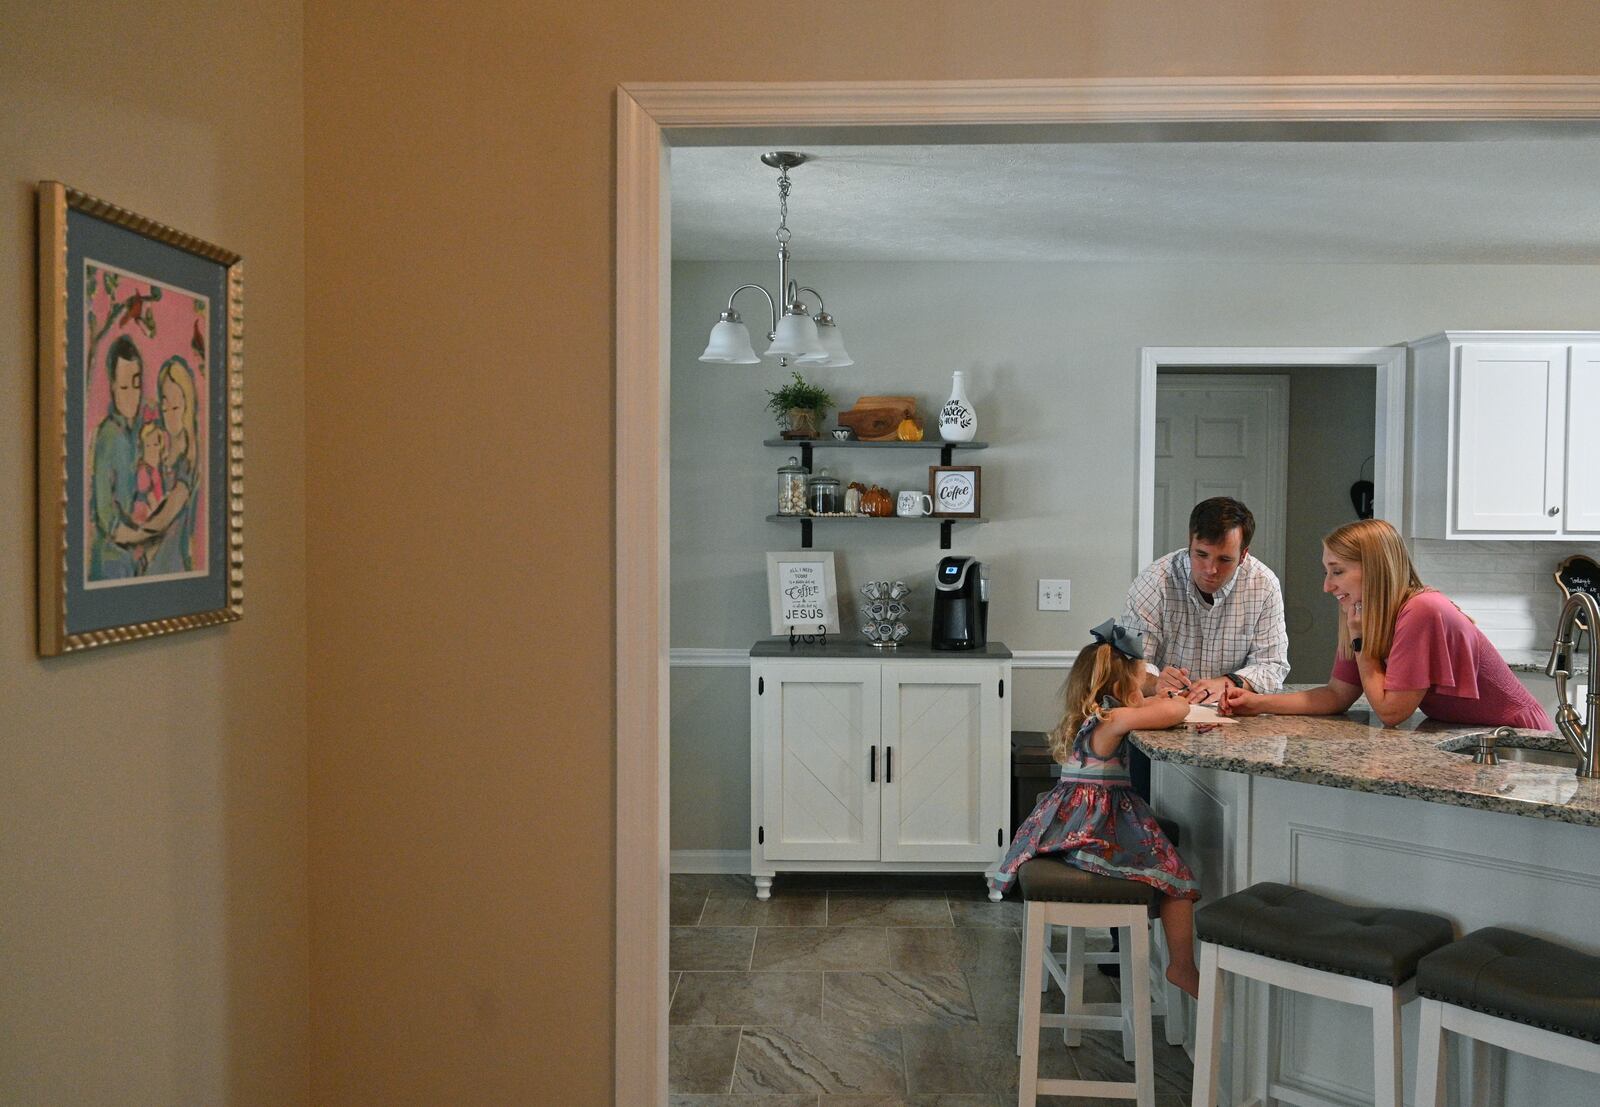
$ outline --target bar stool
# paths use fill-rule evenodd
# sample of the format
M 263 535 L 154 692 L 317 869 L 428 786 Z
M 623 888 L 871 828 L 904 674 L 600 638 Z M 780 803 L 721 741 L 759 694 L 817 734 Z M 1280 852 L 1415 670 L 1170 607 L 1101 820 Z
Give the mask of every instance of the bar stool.
M 1221 1023 L 1227 973 L 1267 984 L 1266 1012 L 1256 1045 L 1258 1061 L 1257 1101 L 1287 1098 L 1298 1104 L 1334 1106 L 1330 1100 L 1276 1084 L 1271 1017 L 1271 988 L 1275 987 L 1368 1007 L 1372 1011 L 1375 1107 L 1402 1107 L 1402 1081 L 1400 1008 L 1415 995 L 1415 970 L 1420 958 L 1451 941 L 1453 928 L 1445 918 L 1421 912 L 1352 906 L 1283 884 L 1261 883 L 1202 907 L 1196 914 L 1196 929 L 1200 942 L 1200 984 L 1192 1107 L 1215 1107 L 1219 1072 Z
M 1019 995 L 1019 1107 L 1035 1107 L 1038 1094 L 1135 1099 L 1139 1107 L 1154 1106 L 1154 1071 L 1149 980 L 1148 914 L 1156 890 L 1141 882 L 1099 876 L 1045 855 L 1026 862 L 1017 873 L 1024 904 L 1024 944 Z M 1041 1026 L 1080 1029 L 1120 1029 L 1125 1033 L 1125 1055 L 1131 1038 L 1135 1077 L 1134 1082 L 1038 1078 L 1039 1035 Z M 1083 942 L 1079 927 L 1122 928 L 1121 953 L 1123 988 L 1120 1003 L 1082 1003 L 1082 960 L 1077 960 L 1075 977 L 1069 977 L 1071 957 L 1063 962 L 1047 949 L 1046 935 L 1052 925 L 1075 928 L 1068 942 Z M 1048 971 L 1069 998 L 1064 1014 L 1042 1014 L 1041 973 Z
M 1600 1075 L 1600 959 L 1542 939 L 1503 928 L 1488 928 L 1476 931 L 1420 959 L 1415 983 L 1422 1000 L 1416 1088 L 1416 1107 L 1442 1107 L 1447 1030 L 1493 1046 Z M 1475 1065 L 1472 1095 L 1475 1104 L 1499 1100 L 1485 1066 Z M 1474 1046 L 1474 1059 L 1482 1052 Z

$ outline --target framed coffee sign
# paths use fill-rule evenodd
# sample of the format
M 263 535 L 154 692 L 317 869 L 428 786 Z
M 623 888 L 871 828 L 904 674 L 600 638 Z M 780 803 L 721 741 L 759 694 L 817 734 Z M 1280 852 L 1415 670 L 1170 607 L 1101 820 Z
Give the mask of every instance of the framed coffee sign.
M 833 551 L 806 550 L 791 552 L 767 552 L 770 622 L 770 633 L 814 635 L 820 633 L 839 634 L 840 625 Z
M 928 491 L 933 501 L 933 515 L 940 517 L 978 517 L 981 513 L 981 468 L 976 466 L 930 466 Z

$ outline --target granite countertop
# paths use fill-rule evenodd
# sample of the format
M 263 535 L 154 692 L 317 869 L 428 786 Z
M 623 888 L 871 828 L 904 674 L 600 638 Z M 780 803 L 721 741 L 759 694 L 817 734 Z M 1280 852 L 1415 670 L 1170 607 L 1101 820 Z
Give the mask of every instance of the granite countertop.
M 984 648 L 969 650 L 934 650 L 925 639 L 914 642 L 908 639 L 891 648 L 878 648 L 855 633 L 840 635 L 830 635 L 825 645 L 798 643 L 791 648 L 787 637 L 762 640 L 751 646 L 750 657 L 757 659 L 789 658 L 811 660 L 860 659 L 884 660 L 987 661 L 1012 659 L 1012 653 L 1003 643 L 989 642 Z
M 1131 742 L 1157 760 L 1593 826 L 1600 826 L 1600 780 L 1581 780 L 1569 769 L 1505 761 L 1493 766 L 1474 764 L 1470 755 L 1447 752 L 1471 745 L 1471 737 L 1490 728 L 1430 722 L 1385 731 L 1371 709 L 1359 706 L 1341 716 L 1263 716 L 1239 719 L 1233 725 L 1183 726 L 1168 730 L 1133 732 Z M 1568 749 L 1560 735 L 1519 729 L 1524 745 Z
M 1508 666 L 1513 672 L 1545 674 L 1550 652 L 1549 647 L 1535 650 L 1502 650 L 1502 655 Z M 1582 651 L 1574 661 L 1572 672 L 1573 677 L 1586 677 L 1588 670 L 1586 651 Z

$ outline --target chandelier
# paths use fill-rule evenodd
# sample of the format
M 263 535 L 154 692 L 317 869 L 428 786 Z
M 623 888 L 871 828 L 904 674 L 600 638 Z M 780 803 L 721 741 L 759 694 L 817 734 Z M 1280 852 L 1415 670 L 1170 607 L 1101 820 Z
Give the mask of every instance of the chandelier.
M 810 154 L 776 150 L 760 156 L 763 163 L 779 170 L 778 186 L 780 219 L 776 234 L 782 312 L 780 317 L 779 301 L 760 284 L 746 284 L 735 289 L 711 332 L 707 347 L 698 360 L 703 362 L 733 364 L 756 364 L 760 361 L 752 347 L 749 333 L 733 303 L 738 294 L 748 289 L 758 290 L 767 298 L 773 324 L 767 334 L 770 344 L 763 355 L 785 367 L 792 363 L 822 367 L 840 367 L 852 365 L 833 317 L 825 311 L 821 294 L 812 288 L 798 285 L 789 275 L 789 242 L 791 233 L 787 225 L 787 207 L 790 184 L 788 171 L 810 160 Z M 801 292 L 814 296 L 818 309 L 814 317 L 807 302 L 800 300 Z

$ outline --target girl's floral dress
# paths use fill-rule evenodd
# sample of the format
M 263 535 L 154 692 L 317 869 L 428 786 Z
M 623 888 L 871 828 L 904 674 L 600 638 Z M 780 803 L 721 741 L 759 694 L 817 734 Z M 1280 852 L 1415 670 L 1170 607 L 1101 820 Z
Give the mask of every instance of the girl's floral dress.
M 1022 823 L 997 871 L 987 877 L 991 887 L 1002 891 L 1010 886 L 1019 867 L 1036 856 L 1052 855 L 1073 866 L 1105 876 L 1144 882 L 1170 897 L 1198 901 L 1200 896 L 1196 879 L 1159 826 L 1147 802 L 1132 790 L 1126 760 L 1127 738 L 1120 741 L 1110 758 L 1096 758 L 1090 740 L 1100 719 L 1090 717 L 1080 728 L 1058 783 Z

